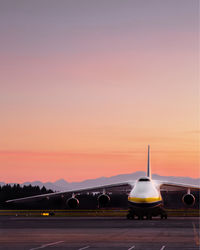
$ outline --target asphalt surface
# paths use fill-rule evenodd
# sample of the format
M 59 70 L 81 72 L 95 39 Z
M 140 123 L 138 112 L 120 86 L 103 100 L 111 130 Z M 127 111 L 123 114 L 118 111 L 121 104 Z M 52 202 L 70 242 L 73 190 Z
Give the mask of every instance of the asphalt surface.
M 14 217 L 2 216 L 0 219 L 0 250 L 30 250 L 45 249 L 54 250 L 58 249 L 73 250 L 82 250 L 86 249 L 91 250 L 97 249 L 114 250 L 137 250 L 141 249 L 160 250 L 176 250 L 181 249 L 186 250 L 199 249 L 199 218 L 193 217 L 194 218 L 173 217 L 166 220 L 155 219 L 151 220 L 137 220 L 131 221 L 124 218 L 105 218 L 67 217 Z

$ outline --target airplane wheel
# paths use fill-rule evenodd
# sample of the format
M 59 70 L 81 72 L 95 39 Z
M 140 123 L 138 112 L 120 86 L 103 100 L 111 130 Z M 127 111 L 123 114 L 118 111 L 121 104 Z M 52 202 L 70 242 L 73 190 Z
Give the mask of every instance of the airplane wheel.
M 131 215 L 129 213 L 128 215 L 127 213 L 126 218 L 130 220 L 131 219 Z
M 161 219 L 167 219 L 167 214 L 161 214 Z
M 134 215 L 132 214 L 127 214 L 126 218 L 127 216 L 127 219 L 132 220 L 134 219 Z

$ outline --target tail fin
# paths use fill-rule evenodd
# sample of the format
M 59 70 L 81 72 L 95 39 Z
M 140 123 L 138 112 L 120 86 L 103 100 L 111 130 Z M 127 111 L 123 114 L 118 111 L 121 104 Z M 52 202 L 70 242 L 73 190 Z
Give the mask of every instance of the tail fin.
M 147 177 L 151 178 L 151 172 L 150 159 L 150 145 L 148 145 L 148 153 L 147 166 Z

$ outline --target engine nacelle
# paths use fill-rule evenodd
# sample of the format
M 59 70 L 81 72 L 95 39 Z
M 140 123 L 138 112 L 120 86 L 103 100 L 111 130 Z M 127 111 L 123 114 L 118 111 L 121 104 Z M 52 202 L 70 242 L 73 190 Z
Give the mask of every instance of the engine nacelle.
M 185 194 L 182 198 L 183 203 L 189 206 L 190 206 L 194 205 L 195 201 L 195 199 L 194 195 L 190 194 Z
M 77 198 L 73 197 L 72 197 L 68 199 L 66 203 L 69 208 L 74 209 L 78 207 L 79 205 L 79 200 Z
M 106 194 L 102 194 L 98 196 L 98 201 L 100 205 L 105 205 L 110 201 L 110 197 Z

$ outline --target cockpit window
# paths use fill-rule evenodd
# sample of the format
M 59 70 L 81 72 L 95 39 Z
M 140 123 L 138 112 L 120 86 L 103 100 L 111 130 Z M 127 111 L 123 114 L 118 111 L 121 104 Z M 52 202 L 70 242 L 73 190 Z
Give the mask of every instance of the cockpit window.
M 140 182 L 145 181 L 151 181 L 147 178 L 140 178 L 138 181 Z

